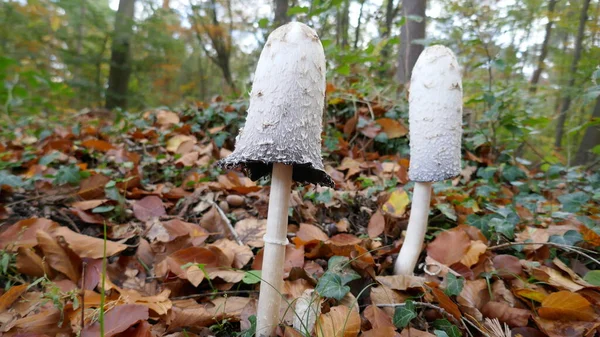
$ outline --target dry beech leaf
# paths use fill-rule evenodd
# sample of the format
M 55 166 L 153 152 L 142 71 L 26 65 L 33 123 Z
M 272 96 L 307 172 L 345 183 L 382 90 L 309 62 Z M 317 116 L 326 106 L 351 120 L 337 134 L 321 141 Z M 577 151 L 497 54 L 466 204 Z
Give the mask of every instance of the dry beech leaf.
M 459 320 L 463 317 L 457 305 L 441 290 L 437 288 L 430 288 L 433 294 L 438 302 L 440 306 L 457 319 Z
M 548 295 L 542 302 L 542 307 L 538 309 L 538 313 L 543 319 L 558 320 L 587 321 L 597 321 L 598 317 L 592 307 L 590 302 L 581 295 L 567 291 L 561 291 Z
M 266 232 L 266 220 L 259 220 L 255 218 L 247 218 L 237 222 L 235 225 L 235 230 L 238 235 L 239 239 L 245 244 L 251 247 L 263 247 L 264 245 L 263 237 Z
M 0 296 L 0 313 L 2 313 L 12 305 L 23 293 L 27 290 L 28 284 L 24 284 L 20 285 L 12 286 L 10 289 Z
M 536 279 L 547 282 L 552 285 L 558 288 L 575 292 L 583 289 L 585 287 L 574 282 L 570 279 L 566 277 L 559 271 L 549 267 L 545 266 L 540 266 L 542 267 L 532 269 L 532 274 Z
M 313 242 L 327 241 L 329 238 L 319 227 L 310 224 L 302 223 L 299 229 L 296 233 L 296 238 L 295 236 L 294 241 L 298 246 Z
M 106 196 L 104 190 L 105 186 L 111 179 L 105 176 L 100 174 L 96 174 L 84 180 L 80 184 L 80 188 L 77 194 L 85 200 L 89 200 L 100 199 Z
M 94 139 L 90 139 L 82 142 L 81 145 L 86 148 L 103 152 L 106 152 L 110 150 L 115 148 L 113 145 L 108 142 L 102 140 Z
M 532 300 L 541 303 L 548 295 L 544 293 L 531 289 L 515 289 L 517 290 L 513 290 L 514 294 L 519 297 L 529 300 Z
M 211 245 L 219 248 L 223 251 L 233 252 L 234 256 L 232 267 L 240 269 L 244 267 L 254 256 L 251 249 L 245 245 L 242 246 L 228 239 L 219 239 Z
M 466 266 L 466 267 L 470 267 L 474 265 L 478 262 L 481 255 L 485 253 L 487 249 L 487 245 L 479 240 L 475 240 L 477 241 L 472 241 L 467 251 L 463 257 L 459 262 Z
M 388 327 L 384 327 L 375 329 L 376 328 L 367 331 L 363 331 L 361 335 L 361 337 L 393 337 L 398 336 L 398 335 L 394 326 L 386 326 Z M 411 335 L 411 337 L 413 336 L 415 335 Z
M 395 119 L 387 118 L 380 118 L 375 121 L 381 126 L 383 130 L 386 134 L 389 139 L 399 138 L 405 136 L 408 132 L 408 128 L 399 121 Z
M 147 320 L 149 318 L 147 306 L 132 304 L 126 304 L 124 305 L 119 305 L 106 312 L 104 316 L 104 337 L 112 337 L 126 330 L 138 322 Z M 81 334 L 81 337 L 93 337 L 100 336 L 100 323 L 97 322 L 84 328 Z
M 383 215 L 380 211 L 376 211 L 371 217 L 367 228 L 368 234 L 370 238 L 375 238 L 382 234 L 385 228 L 385 219 Z
M 175 112 L 163 110 L 159 110 L 156 114 L 157 122 L 159 125 L 164 126 L 168 126 L 174 124 L 178 124 L 180 121 L 179 116 Z
M 31 276 L 37 277 L 41 277 L 45 275 L 51 278 L 54 276 L 54 273 L 45 260 L 37 254 L 33 248 L 19 247 L 17 251 L 16 264 L 17 269 L 20 273 Z
M 331 308 L 327 314 L 321 314 L 317 321 L 317 326 L 315 327 L 316 337 L 355 337 L 359 335 L 361 321 L 359 313 L 355 310 L 353 310 L 343 305 L 339 305 Z
M 460 261 L 466 253 L 472 243 L 468 235 L 463 230 L 449 230 L 441 233 L 430 243 L 427 246 L 427 254 L 435 260 L 447 266 L 449 266 Z
M 437 335 L 434 335 L 428 332 L 419 330 L 412 328 L 408 327 L 408 328 L 402 330 L 402 332 L 399 337 L 434 337 Z
M 15 250 L 20 247 L 33 247 L 37 245 L 36 233 L 40 230 L 44 231 L 48 231 L 58 226 L 58 224 L 50 220 L 42 218 L 29 218 L 31 219 L 22 220 L 9 227 L 0 234 L 0 249 L 4 249 L 9 248 Z
M 496 318 L 501 322 L 507 324 L 511 327 L 520 327 L 527 326 L 530 315 L 531 317 L 531 313 L 529 310 L 511 307 L 508 303 L 503 302 L 489 301 L 483 306 L 482 311 L 483 315 L 491 319 Z
M 76 233 L 65 227 L 59 227 L 52 232 L 53 235 L 62 237 L 65 241 L 71 250 L 81 258 L 101 259 L 104 255 L 104 239 L 94 238 L 89 236 Z M 127 248 L 127 245 L 107 240 L 106 241 L 106 256 L 112 256 L 121 252 Z
M 149 220 L 154 217 L 159 217 L 167 214 L 162 201 L 159 197 L 151 195 L 144 198 L 135 202 L 133 206 L 133 212 L 136 218 L 141 221 L 145 221 Z
M 43 231 L 37 231 L 37 240 L 40 247 L 44 254 L 45 259 L 52 268 L 64 274 L 75 283 L 79 280 L 80 276 L 79 264 L 75 265 L 66 251 L 56 241 L 51 235 Z
M 69 324 L 64 324 L 59 328 L 59 322 L 61 318 L 61 314 L 59 310 L 53 307 L 51 308 L 40 312 L 17 320 L 13 326 L 13 329 L 22 333 L 33 333 L 53 335 L 60 333 L 70 333 L 70 329 Z
M 522 267 L 520 261 L 517 257 L 510 255 L 498 255 L 493 258 L 493 266 L 497 271 L 500 277 L 504 279 L 514 279 L 522 273 Z
M 600 323 L 596 322 L 572 321 L 563 321 L 549 320 L 538 317 L 534 317 L 534 320 L 542 332 L 546 334 L 550 337 L 584 337 L 584 336 L 588 337 L 595 336 L 590 333 L 597 329 L 600 327 Z
M 411 275 L 394 275 L 390 276 L 377 276 L 376 278 L 377 282 L 390 288 L 391 289 L 404 291 L 410 288 L 422 288 L 425 282 L 425 278 Z
M 461 293 L 457 297 L 457 302 L 461 305 L 464 312 L 474 317 L 479 321 L 483 321 L 483 317 L 480 311 L 483 306 L 490 298 L 487 286 L 487 281 L 482 279 L 472 281 L 470 280 L 465 281 Z
M 373 305 L 384 304 L 395 304 L 404 303 L 410 297 L 408 296 L 396 291 L 384 285 L 379 286 L 371 288 L 370 298 Z M 388 315 L 393 316 L 394 312 L 394 308 L 390 307 L 385 307 L 381 309 L 386 312 Z
M 385 311 L 376 306 L 370 305 L 364 309 L 363 314 L 366 319 L 370 322 L 373 329 L 378 329 L 382 328 L 391 327 L 395 329 L 395 327 L 392 321 L 392 317 L 388 315 Z
M 201 305 L 191 298 L 187 300 L 183 300 L 175 301 L 172 308 L 167 315 L 167 325 L 171 331 L 182 327 L 197 326 L 206 326 L 212 323 L 214 315 L 206 309 L 205 305 Z
M 545 228 L 526 227 L 525 230 L 519 233 L 516 233 L 515 238 L 515 242 L 535 242 L 544 243 L 548 242 L 550 236 Z M 523 250 L 527 252 L 534 251 L 544 246 L 545 245 L 524 245 Z

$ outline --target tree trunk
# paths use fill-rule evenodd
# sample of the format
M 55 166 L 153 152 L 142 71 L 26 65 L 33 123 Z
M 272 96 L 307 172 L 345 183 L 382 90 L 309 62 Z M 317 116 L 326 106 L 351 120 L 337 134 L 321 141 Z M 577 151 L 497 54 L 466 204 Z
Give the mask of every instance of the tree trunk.
M 592 125 L 587 128 L 576 155 L 575 161 L 575 165 L 583 165 L 591 161 L 596 155 L 590 152 L 595 146 L 600 145 L 600 125 Z M 592 120 L 600 121 L 600 96 L 598 96 L 592 115 Z
M 530 92 L 535 93 L 537 89 L 537 86 L 543 70 L 545 58 L 547 57 L 548 51 L 548 47 L 551 35 L 552 28 L 553 24 L 553 15 L 555 7 L 557 0 L 550 0 L 548 4 L 548 22 L 545 29 L 545 36 L 541 47 L 541 51 L 539 56 L 537 68 L 534 72 L 530 82 Z
M 338 8 L 337 20 L 336 25 L 336 43 L 344 48 L 348 47 L 349 33 L 349 0 L 346 0 L 342 3 L 341 8 Z
M 562 144 L 562 140 L 564 133 L 564 125 L 566 121 L 567 113 L 570 107 L 572 97 L 571 92 L 574 88 L 579 60 L 582 52 L 582 45 L 584 34 L 585 26 L 587 19 L 587 12 L 590 4 L 590 0 L 583 0 L 583 4 L 580 16 L 580 18 L 577 37 L 576 37 L 574 54 L 569 74 L 570 78 L 566 87 L 561 91 L 565 92 L 563 100 L 561 104 L 561 111 L 559 115 L 556 132 L 555 147 L 560 148 Z
M 362 22 L 363 11 L 365 0 L 361 0 L 360 3 L 361 4 L 358 19 L 357 26 L 355 32 L 354 42 L 353 49 L 357 49 L 359 41 L 360 35 L 361 24 Z
M 128 85 L 131 72 L 130 47 L 130 40 L 132 33 L 132 29 L 134 14 L 134 8 L 135 0 L 120 0 L 115 23 L 115 29 L 113 38 L 108 88 L 106 98 L 106 109 L 112 109 L 117 107 L 126 108 L 127 106 Z
M 290 19 L 287 13 L 289 7 L 289 3 L 288 0 L 274 0 L 275 9 L 274 12 L 275 15 L 274 20 L 274 26 L 275 28 L 290 22 Z
M 397 82 L 403 85 L 409 83 L 412 70 L 420 54 L 424 48 L 423 44 L 418 44 L 413 41 L 425 38 L 425 31 L 426 19 L 425 15 L 426 5 L 426 0 L 404 0 L 402 6 L 403 14 L 406 19 L 405 23 L 401 29 L 401 40 L 400 49 L 398 57 L 398 67 L 396 75 Z M 420 21 L 415 20 L 414 17 L 422 17 Z

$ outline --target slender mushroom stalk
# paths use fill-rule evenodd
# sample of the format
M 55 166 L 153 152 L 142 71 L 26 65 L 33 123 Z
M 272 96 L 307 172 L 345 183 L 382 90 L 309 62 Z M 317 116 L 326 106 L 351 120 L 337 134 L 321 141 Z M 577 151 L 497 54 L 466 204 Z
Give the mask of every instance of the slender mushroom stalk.
M 424 242 L 429 214 L 432 183 L 455 177 L 460 174 L 461 164 L 462 106 L 462 84 L 459 66 L 452 51 L 444 46 L 436 45 L 425 49 L 418 59 L 414 67 L 411 78 L 409 102 L 410 146 L 410 156 L 409 178 L 415 182 L 411 212 L 405 239 L 395 264 L 394 273 L 398 275 L 412 275 Z
M 325 98 L 325 58 L 323 48 L 315 31 L 304 24 L 293 22 L 280 27 L 271 33 L 260 56 L 255 74 L 246 123 L 237 138 L 234 152 L 219 163 L 222 167 L 229 168 L 242 167 L 253 181 L 272 173 L 271 189 L 263 260 L 262 276 L 257 313 L 257 336 L 274 336 L 279 319 L 285 250 L 287 243 L 287 228 L 289 201 L 292 181 L 332 186 L 334 181 L 325 173 L 321 155 L 322 116 Z

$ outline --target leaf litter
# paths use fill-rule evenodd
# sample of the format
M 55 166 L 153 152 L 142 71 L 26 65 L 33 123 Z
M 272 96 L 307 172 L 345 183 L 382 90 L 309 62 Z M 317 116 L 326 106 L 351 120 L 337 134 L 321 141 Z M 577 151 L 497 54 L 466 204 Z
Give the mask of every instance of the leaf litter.
M 49 136 L 24 147 L 19 139 L 0 139 L 9 169 L 0 172 L 2 212 L 0 232 L 0 332 L 5 336 L 99 336 L 103 259 L 106 255 L 104 336 L 228 336 L 241 331 L 252 332 L 255 320 L 269 192 L 268 181 L 253 182 L 239 172 L 220 171 L 213 164 L 230 152 L 245 111 L 244 105 L 232 106 L 217 100 L 200 108 L 181 111 L 153 110 L 124 118 L 139 121 L 124 131 L 106 120 L 86 124 L 86 133 L 78 130 L 84 120 L 74 120 L 68 128 L 33 124 L 20 131 L 21 138 L 45 128 Z M 465 170 L 450 184 L 435 184 L 427 241 L 414 276 L 397 276 L 390 273 L 410 215 L 412 184 L 407 180 L 408 159 L 380 146 L 381 139 L 407 147 L 407 130 L 403 122 L 370 113 L 360 105 L 352 118 L 329 120 L 325 131 L 326 169 L 336 183 L 336 189 L 294 185 L 290 210 L 281 319 L 280 336 L 301 336 L 303 323 L 293 316 L 297 298 L 307 297 L 313 336 L 451 336 L 490 335 L 490 331 L 508 331 L 525 336 L 590 336 L 599 335 L 600 293 L 599 258 L 600 248 L 600 180 L 597 172 L 575 172 L 557 165 L 543 169 L 505 163 L 497 166 L 486 146 L 465 149 Z M 395 108 L 373 100 L 373 111 L 386 112 Z M 328 109 L 354 105 L 339 99 Z

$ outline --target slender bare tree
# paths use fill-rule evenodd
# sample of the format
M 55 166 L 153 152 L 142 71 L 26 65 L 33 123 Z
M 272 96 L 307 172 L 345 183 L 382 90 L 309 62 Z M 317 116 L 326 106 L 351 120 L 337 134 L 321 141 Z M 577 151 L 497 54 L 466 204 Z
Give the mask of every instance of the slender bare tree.
M 135 0 L 120 0 L 118 10 L 116 15 L 115 28 L 113 38 L 109 76 L 109 80 L 105 104 L 106 108 L 111 109 L 118 107 L 127 108 L 128 85 L 131 72 L 130 47 L 130 41 L 133 30 L 133 24 Z
M 416 40 L 420 40 L 425 38 L 425 30 L 426 20 L 425 13 L 427 0 L 404 0 L 402 3 L 402 11 L 406 21 L 401 30 L 401 38 L 400 49 L 398 57 L 398 66 L 396 76 L 397 81 L 402 85 L 409 83 L 412 70 L 420 54 L 424 48 L 423 44 L 415 43 Z
M 554 20 L 553 16 L 557 0 L 549 0 L 548 7 L 548 22 L 545 28 L 545 36 L 541 48 L 540 54 L 538 60 L 537 67 L 532 76 L 530 83 L 530 92 L 535 93 L 537 90 L 537 86 L 542 73 L 544 69 L 544 63 L 548 53 L 548 47 L 551 36 Z

